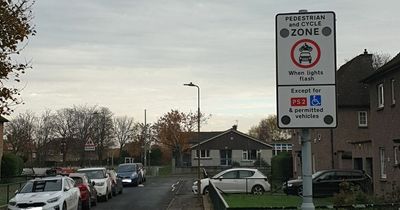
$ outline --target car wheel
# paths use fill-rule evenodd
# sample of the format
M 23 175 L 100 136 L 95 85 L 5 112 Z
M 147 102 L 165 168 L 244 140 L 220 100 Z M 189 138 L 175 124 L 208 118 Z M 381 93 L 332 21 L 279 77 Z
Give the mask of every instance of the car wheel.
M 103 197 L 103 199 L 106 203 L 108 201 L 109 197 L 108 195 L 110 194 L 107 192 L 106 193 Z
M 108 197 L 110 200 L 113 196 L 113 192 L 111 190 L 108 195 Z
M 67 205 L 64 201 L 62 208 L 62 210 L 67 210 Z
M 209 193 L 209 186 L 206 186 L 203 191 L 203 195 L 208 195 Z
M 251 189 L 252 194 L 257 195 L 262 195 L 264 192 L 264 188 L 260 185 L 255 185 L 252 189 L 252 191 Z
M 297 189 L 297 194 L 298 196 L 302 196 L 303 194 L 303 187 L 301 186 L 300 185 Z
M 119 193 L 120 194 L 124 193 L 123 192 L 123 187 L 121 186 Z
M 89 210 L 91 207 L 91 201 L 90 196 L 89 198 L 86 202 L 82 203 L 82 209 L 85 210 Z

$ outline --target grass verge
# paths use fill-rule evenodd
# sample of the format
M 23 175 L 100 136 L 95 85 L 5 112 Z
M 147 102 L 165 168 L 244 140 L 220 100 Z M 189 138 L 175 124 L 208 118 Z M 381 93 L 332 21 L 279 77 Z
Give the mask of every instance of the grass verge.
M 266 194 L 259 196 L 248 194 L 225 194 L 223 196 L 226 202 L 228 203 L 229 207 L 265 207 L 272 208 L 277 207 L 275 208 L 290 207 L 297 207 L 301 206 L 302 202 L 302 198 L 298 196 L 290 196 L 282 194 Z M 326 198 L 314 198 L 313 200 L 315 206 L 321 206 L 332 205 L 332 197 Z

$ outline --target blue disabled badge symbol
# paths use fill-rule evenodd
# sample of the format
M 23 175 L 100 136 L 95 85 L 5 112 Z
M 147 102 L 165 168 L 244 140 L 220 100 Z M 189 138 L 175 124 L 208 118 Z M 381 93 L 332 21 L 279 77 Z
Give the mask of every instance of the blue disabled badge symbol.
M 321 95 L 310 95 L 310 106 L 321 106 Z

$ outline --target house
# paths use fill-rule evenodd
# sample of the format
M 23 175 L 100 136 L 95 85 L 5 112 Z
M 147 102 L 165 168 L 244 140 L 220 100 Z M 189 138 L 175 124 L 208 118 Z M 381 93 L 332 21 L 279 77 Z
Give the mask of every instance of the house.
M 271 145 L 254 138 L 237 130 L 237 126 L 233 126 L 232 128 L 221 132 L 200 132 L 200 137 L 191 141 L 191 165 L 195 167 L 198 163 L 198 158 L 200 155 L 200 165 L 205 167 L 210 166 L 231 166 L 237 164 L 241 166 L 254 166 L 254 164 L 257 160 L 261 160 L 265 161 L 269 164 L 271 164 L 272 152 L 272 147 Z
M 354 58 L 339 68 L 336 75 L 337 93 L 337 118 L 338 126 L 334 129 L 310 129 L 312 144 L 312 172 L 327 169 L 362 169 L 371 175 L 374 176 L 373 168 L 372 141 L 371 143 L 369 126 L 370 118 L 370 108 L 369 92 L 366 86 L 360 81 L 369 75 L 373 72 L 372 63 L 372 55 L 366 52 Z M 295 130 L 292 136 L 293 143 L 293 149 L 292 153 L 293 159 L 293 177 L 301 176 L 301 145 L 299 139 L 300 137 L 299 130 Z
M 372 157 L 374 189 L 374 193 L 381 195 L 394 195 L 394 190 L 398 191 L 400 176 L 400 131 L 399 127 L 400 115 L 400 94 L 400 54 L 399 54 L 362 81 L 368 85 L 370 104 L 370 114 L 368 127 L 370 131 L 370 138 L 367 144 L 372 146 L 369 151 Z

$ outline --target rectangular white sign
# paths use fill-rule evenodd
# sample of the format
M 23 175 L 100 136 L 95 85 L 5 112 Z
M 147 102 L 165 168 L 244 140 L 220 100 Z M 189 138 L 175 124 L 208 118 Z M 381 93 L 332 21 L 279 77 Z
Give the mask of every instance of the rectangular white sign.
M 300 85 L 323 84 L 335 84 L 336 57 L 335 42 L 335 14 L 332 12 L 317 12 L 313 13 L 302 13 L 280 14 L 276 16 L 277 67 L 277 80 L 278 85 Z
M 333 128 L 337 126 L 336 105 L 336 61 L 335 12 L 306 12 L 304 13 L 288 13 L 276 15 L 276 57 L 277 89 L 278 127 L 283 128 Z
M 279 123 L 279 127 L 292 128 L 313 128 L 332 127 L 336 127 L 336 107 L 334 106 L 336 103 L 336 97 L 330 97 L 335 94 L 335 85 L 329 85 L 327 86 L 284 86 L 278 87 L 279 98 L 278 103 L 278 111 L 280 114 Z

